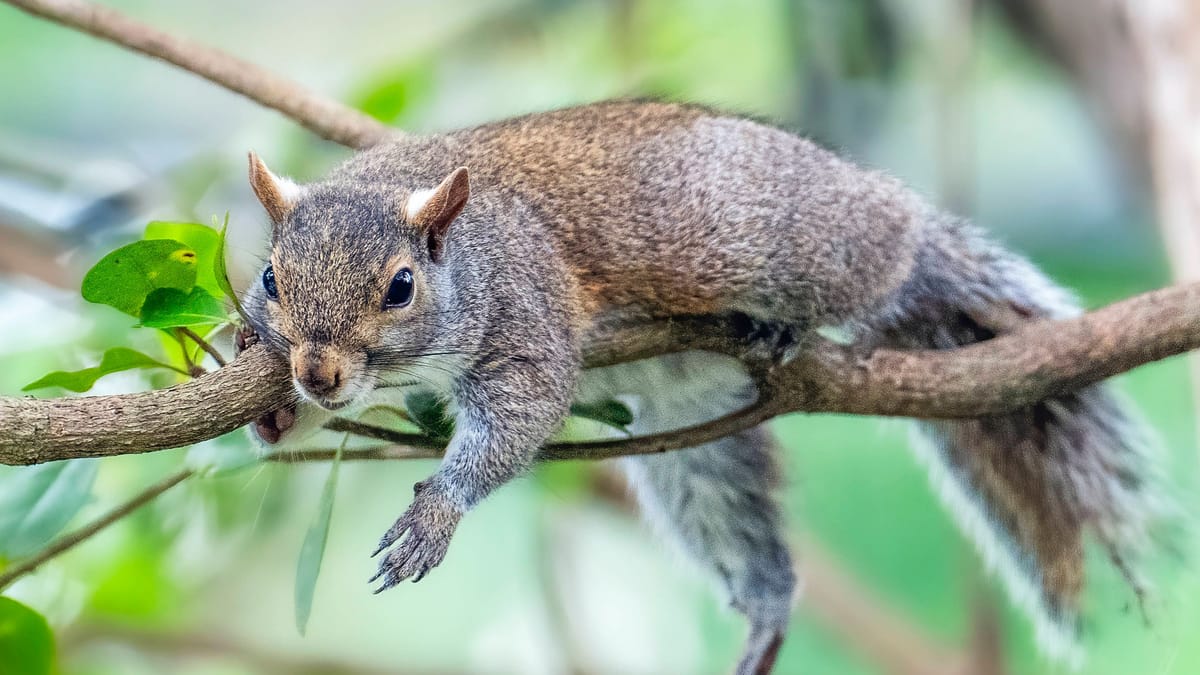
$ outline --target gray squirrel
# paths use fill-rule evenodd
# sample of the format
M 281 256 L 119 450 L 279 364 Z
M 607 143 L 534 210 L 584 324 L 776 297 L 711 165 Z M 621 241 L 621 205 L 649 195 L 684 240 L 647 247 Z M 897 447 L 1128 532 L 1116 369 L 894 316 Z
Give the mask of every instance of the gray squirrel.
M 289 360 L 302 405 L 267 415 L 253 426 L 267 443 L 297 443 L 336 412 L 407 382 L 418 381 L 448 397 L 457 426 L 439 470 L 415 486 L 413 502 L 378 544 L 380 590 L 423 576 L 442 561 L 460 518 L 498 487 L 529 470 L 537 449 L 560 427 L 573 400 L 630 399 L 636 410 L 635 432 L 659 431 L 699 423 L 744 406 L 755 398 L 754 384 L 734 360 L 694 351 L 583 373 L 579 345 L 600 322 L 638 323 L 682 316 L 732 317 L 750 327 L 746 336 L 787 360 L 818 328 L 838 327 L 862 346 L 945 349 L 989 339 L 1027 322 L 1077 314 L 1076 303 L 1025 260 L 999 247 L 968 223 L 937 211 L 891 177 L 857 167 L 802 137 L 766 124 L 692 105 L 646 102 L 611 102 L 537 114 L 439 135 L 397 137 L 360 152 L 319 182 L 301 186 L 275 175 L 251 153 L 250 184 L 272 220 L 272 249 L 261 280 L 246 293 L 247 333 Z M 1106 386 L 1098 384 L 1002 417 L 917 422 L 926 440 L 920 452 L 959 523 L 1036 623 L 1041 644 L 1053 653 L 1071 659 L 1084 573 L 1084 533 L 1089 530 L 1140 592 L 1126 558 L 1147 542 L 1155 508 L 1146 484 L 1151 468 L 1127 409 Z M 722 582 L 731 603 L 751 624 L 738 674 L 769 673 L 789 621 L 796 581 L 771 490 L 779 478 L 769 434 L 760 427 L 689 450 L 620 460 L 644 513 L 665 535 Z

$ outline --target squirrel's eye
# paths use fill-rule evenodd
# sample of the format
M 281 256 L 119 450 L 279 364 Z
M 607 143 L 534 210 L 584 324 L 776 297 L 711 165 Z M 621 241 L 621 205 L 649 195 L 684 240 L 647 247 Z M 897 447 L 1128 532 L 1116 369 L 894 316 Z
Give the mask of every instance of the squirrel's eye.
M 273 266 L 268 265 L 263 274 L 262 279 L 263 286 L 269 299 L 274 300 L 278 300 L 278 293 Z
M 406 306 L 411 302 L 414 292 L 414 279 L 410 269 L 406 268 L 399 271 L 392 280 L 385 299 L 385 308 L 396 308 Z

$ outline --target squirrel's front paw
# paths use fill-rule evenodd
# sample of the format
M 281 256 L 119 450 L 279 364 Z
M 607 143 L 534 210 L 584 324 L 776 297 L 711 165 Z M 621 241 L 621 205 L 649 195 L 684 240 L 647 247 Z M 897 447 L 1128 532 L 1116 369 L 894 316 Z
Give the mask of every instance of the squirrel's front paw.
M 252 424 L 253 433 L 263 442 L 272 445 L 278 443 L 284 433 L 293 426 L 296 420 L 296 408 L 294 404 L 275 411 L 270 412 L 256 419 Z M 239 326 L 234 334 L 235 355 L 239 355 L 244 351 L 259 342 L 259 337 L 251 326 Z
M 378 554 L 399 541 L 397 545 L 381 559 L 379 570 L 370 582 L 383 578 L 383 584 L 374 592 L 379 593 L 411 577 L 415 583 L 443 560 L 451 539 L 463 512 L 446 494 L 440 485 L 431 479 L 418 483 L 414 488 L 414 500 L 407 510 L 384 536 L 373 556 Z

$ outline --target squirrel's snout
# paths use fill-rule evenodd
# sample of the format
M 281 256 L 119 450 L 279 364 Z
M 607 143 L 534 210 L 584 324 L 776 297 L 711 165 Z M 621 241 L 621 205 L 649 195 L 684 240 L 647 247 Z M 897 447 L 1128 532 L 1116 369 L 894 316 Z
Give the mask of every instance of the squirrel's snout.
M 291 356 L 293 378 L 302 394 L 324 407 L 332 407 L 341 403 L 348 379 L 349 364 L 342 355 L 327 347 L 302 345 L 293 349 Z

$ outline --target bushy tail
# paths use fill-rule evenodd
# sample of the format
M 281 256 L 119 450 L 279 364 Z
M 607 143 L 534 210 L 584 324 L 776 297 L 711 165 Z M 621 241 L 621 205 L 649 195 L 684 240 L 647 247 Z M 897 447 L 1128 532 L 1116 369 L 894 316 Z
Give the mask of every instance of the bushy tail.
M 1001 576 L 1014 600 L 1034 614 L 1040 644 L 1049 654 L 1077 664 L 1080 656 L 1076 643 L 1077 607 L 1084 581 L 1084 535 L 1090 530 L 1141 597 L 1143 587 L 1127 560 L 1147 543 L 1152 522 L 1160 511 L 1147 481 L 1151 466 L 1144 436 L 1118 395 L 1105 385 L 1096 385 L 1007 415 L 970 420 L 921 421 L 918 454 L 928 462 L 932 478 L 962 529 L 973 538 L 986 562 Z M 950 348 L 992 338 L 1032 319 L 1069 317 L 1079 312 L 1072 298 L 1023 259 L 995 245 L 969 225 L 950 220 L 931 229 L 915 273 L 888 308 L 870 320 L 868 328 L 887 345 L 912 348 Z

